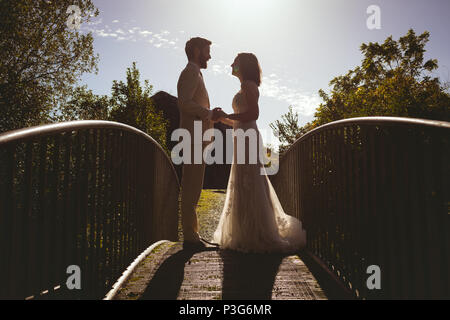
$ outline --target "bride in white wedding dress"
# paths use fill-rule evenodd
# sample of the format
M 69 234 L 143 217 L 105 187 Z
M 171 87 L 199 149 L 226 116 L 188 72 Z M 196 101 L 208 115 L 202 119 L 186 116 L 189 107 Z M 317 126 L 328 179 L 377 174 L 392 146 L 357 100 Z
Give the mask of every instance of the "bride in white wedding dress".
M 246 138 L 245 149 L 246 158 L 244 165 L 237 162 L 237 147 L 236 138 L 234 138 L 234 154 L 229 178 L 224 206 L 217 229 L 214 234 L 214 241 L 224 249 L 231 249 L 244 252 L 255 252 L 259 253 L 268 252 L 294 253 L 306 245 L 306 231 L 302 229 L 302 223 L 296 218 L 285 213 L 258 157 L 255 165 L 249 161 L 249 146 Z M 256 56 L 250 53 L 240 53 L 236 58 L 231 66 L 233 69 L 232 74 L 241 80 L 241 89 L 233 98 L 232 106 L 235 113 L 228 115 L 220 110 L 220 121 L 233 127 L 233 132 L 239 129 L 245 130 L 252 129 L 257 132 L 257 147 L 262 146 L 261 139 L 256 122 L 259 115 L 259 109 L 258 104 L 259 92 L 258 88 L 261 81 L 261 70 Z M 260 174 L 263 169 L 264 174 Z

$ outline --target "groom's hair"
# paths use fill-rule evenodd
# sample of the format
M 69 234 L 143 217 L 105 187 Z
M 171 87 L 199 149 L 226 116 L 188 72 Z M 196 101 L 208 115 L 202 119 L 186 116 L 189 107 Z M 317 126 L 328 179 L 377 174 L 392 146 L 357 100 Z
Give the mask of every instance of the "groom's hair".
M 186 42 L 185 51 L 189 61 L 190 60 L 195 57 L 194 56 L 194 48 L 199 48 L 197 49 L 202 50 L 203 48 L 212 44 L 212 42 L 206 39 L 199 37 L 194 37 L 196 38 L 192 38 Z

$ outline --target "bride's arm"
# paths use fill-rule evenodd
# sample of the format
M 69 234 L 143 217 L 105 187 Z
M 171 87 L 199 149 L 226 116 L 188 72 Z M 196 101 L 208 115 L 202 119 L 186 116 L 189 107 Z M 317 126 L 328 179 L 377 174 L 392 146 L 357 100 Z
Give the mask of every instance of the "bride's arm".
M 225 118 L 221 118 L 219 121 L 223 123 L 232 127 L 234 123 L 234 120 L 229 119 Z

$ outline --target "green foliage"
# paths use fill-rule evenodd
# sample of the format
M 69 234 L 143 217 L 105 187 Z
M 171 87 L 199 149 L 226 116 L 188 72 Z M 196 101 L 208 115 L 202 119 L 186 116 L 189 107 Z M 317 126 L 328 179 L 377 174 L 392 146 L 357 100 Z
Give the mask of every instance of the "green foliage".
M 70 95 L 73 86 L 84 72 L 97 71 L 98 56 L 93 55 L 93 39 L 92 34 L 82 34 L 75 29 L 69 29 L 66 24 L 69 15 L 65 12 L 69 6 L 74 4 L 72 0 L 44 1 L 38 1 L 18 0 L 12 1 L 0 0 L 0 132 L 40 124 L 50 121 L 50 111 L 55 109 Z M 88 22 L 99 13 L 90 0 L 80 0 L 75 3 L 81 10 L 81 24 Z
M 166 140 L 166 133 L 169 123 L 164 117 L 162 111 L 157 112 L 151 98 L 152 87 L 147 79 L 144 82 L 144 87 L 142 88 L 139 80 L 140 74 L 134 61 L 132 67 L 127 69 L 127 83 L 120 81 L 113 81 L 111 103 L 112 109 L 110 115 L 109 120 L 124 123 L 134 127 L 150 135 L 167 151 Z
M 124 123 L 134 127 L 148 134 L 153 138 L 169 153 L 170 153 L 166 145 L 166 133 L 169 125 L 168 120 L 164 118 L 163 113 L 156 110 L 151 97 L 153 87 L 150 85 L 148 80 L 144 80 L 144 87 L 141 86 L 140 79 L 140 73 L 134 61 L 132 67 L 127 69 L 127 79 L 126 83 L 114 80 L 113 83 L 110 97 L 106 96 L 96 95 L 85 86 L 75 88 L 69 101 L 63 105 L 53 118 L 54 121 L 91 120 L 103 120 L 114 121 Z
M 370 116 L 389 116 L 419 118 L 450 121 L 450 96 L 448 92 L 449 83 L 441 83 L 437 77 L 432 77 L 432 72 L 438 68 L 438 63 L 436 59 L 430 59 L 424 62 L 425 45 L 429 39 L 429 33 L 425 32 L 417 36 L 411 28 L 407 34 L 396 41 L 390 36 L 381 44 L 376 43 L 362 44 L 360 49 L 364 56 L 361 66 L 348 71 L 345 75 L 336 77 L 330 81 L 331 91 L 328 95 L 322 88 L 318 93 L 324 101 L 316 110 L 314 120 L 302 127 L 298 127 L 298 115 L 289 110 L 288 114 L 282 116 L 282 120 L 270 125 L 283 144 L 280 148 L 280 153 L 286 150 L 297 138 L 318 126 L 341 119 Z
M 277 120 L 273 123 L 268 124 L 273 131 L 274 135 L 278 138 L 281 143 L 279 147 L 279 152 L 281 153 L 285 151 L 288 147 L 290 145 L 295 141 L 300 132 L 301 128 L 298 123 L 298 113 L 294 111 L 292 106 L 290 106 L 288 113 L 281 116 L 281 121 Z
M 300 127 L 298 123 L 298 112 L 294 111 L 293 107 L 290 105 L 288 113 L 281 116 L 281 121 L 277 120 L 273 123 L 269 124 L 270 128 L 273 130 L 274 134 L 278 138 L 281 143 L 278 152 L 281 154 L 285 152 L 298 138 L 310 130 L 310 124 L 305 125 L 304 127 Z
M 316 119 L 314 125 L 317 126 L 340 119 L 367 116 L 393 116 L 432 119 L 450 121 L 450 96 L 447 91 L 448 83 L 442 85 L 437 77 L 433 78 L 430 73 L 438 67 L 437 59 L 431 59 L 424 62 L 425 45 L 429 38 L 429 33 L 425 32 L 417 37 L 412 29 L 397 41 L 389 37 L 381 45 L 377 43 L 362 44 L 360 48 L 364 56 L 361 66 L 349 71 L 346 75 L 336 77 L 329 83 L 332 88 L 330 96 L 320 89 L 319 94 L 324 101 L 319 107 L 315 114 Z
M 106 96 L 100 96 L 93 94 L 92 90 L 89 90 L 85 85 L 74 89 L 70 99 L 67 103 L 63 104 L 59 110 L 54 115 L 52 119 L 57 122 L 80 120 L 105 120 L 109 119 L 110 106 L 110 99 Z

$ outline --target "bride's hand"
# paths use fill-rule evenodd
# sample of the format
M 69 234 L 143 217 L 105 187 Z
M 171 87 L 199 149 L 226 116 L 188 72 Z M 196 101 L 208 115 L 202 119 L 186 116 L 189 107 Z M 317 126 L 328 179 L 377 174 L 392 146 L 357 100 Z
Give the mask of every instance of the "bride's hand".
M 223 118 L 227 116 L 227 114 L 223 112 L 221 108 L 218 107 L 213 109 L 213 114 L 211 119 L 213 122 L 217 122 L 221 120 L 221 118 Z
M 226 118 L 227 118 L 228 114 L 227 114 L 220 109 L 219 111 L 218 109 L 218 120 L 222 122 L 223 119 Z

